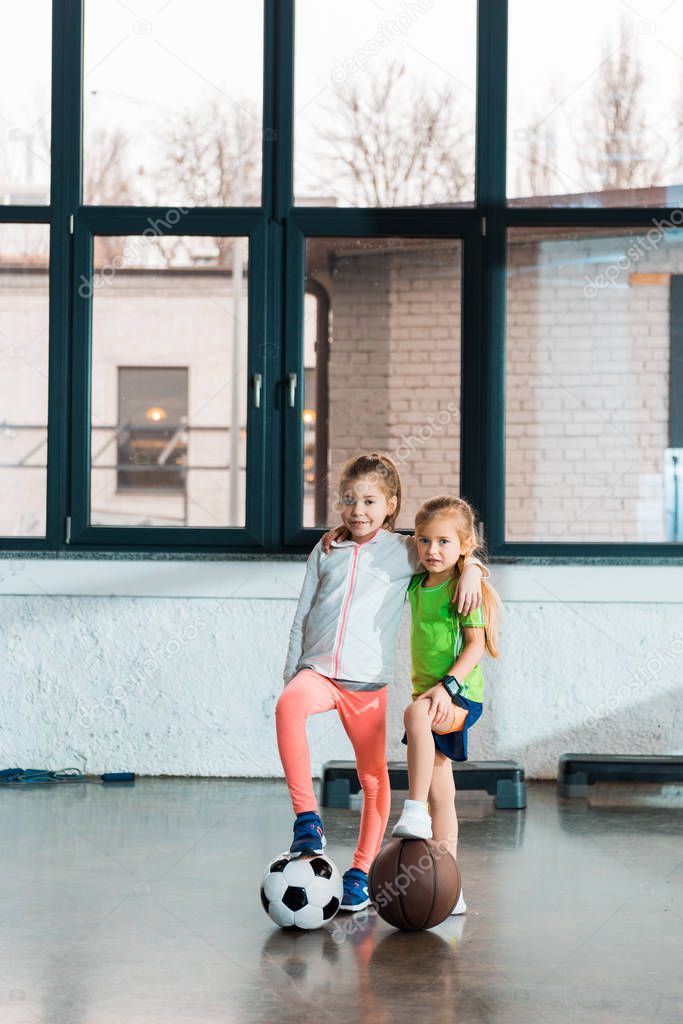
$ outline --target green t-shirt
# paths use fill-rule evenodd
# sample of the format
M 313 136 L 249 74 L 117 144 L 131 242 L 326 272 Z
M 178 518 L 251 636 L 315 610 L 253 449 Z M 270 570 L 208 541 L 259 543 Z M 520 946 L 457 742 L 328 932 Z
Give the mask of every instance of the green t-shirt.
M 482 606 L 466 614 L 459 614 L 451 601 L 459 579 L 454 576 L 438 586 L 426 588 L 421 585 L 428 575 L 427 571 L 412 577 L 407 593 L 411 609 L 411 676 L 413 684 L 413 699 L 436 684 L 448 672 L 464 647 L 463 627 L 485 627 L 485 621 Z M 463 696 L 481 703 L 483 692 L 483 677 L 480 666 L 476 665 L 463 680 L 459 680 L 463 685 Z

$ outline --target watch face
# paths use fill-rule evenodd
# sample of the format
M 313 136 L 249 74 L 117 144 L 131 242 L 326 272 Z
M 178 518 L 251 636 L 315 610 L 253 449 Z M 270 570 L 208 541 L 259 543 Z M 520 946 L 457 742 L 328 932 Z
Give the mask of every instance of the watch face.
M 445 687 L 451 696 L 452 697 L 458 694 L 460 690 L 459 682 L 452 676 L 448 676 L 444 683 Z

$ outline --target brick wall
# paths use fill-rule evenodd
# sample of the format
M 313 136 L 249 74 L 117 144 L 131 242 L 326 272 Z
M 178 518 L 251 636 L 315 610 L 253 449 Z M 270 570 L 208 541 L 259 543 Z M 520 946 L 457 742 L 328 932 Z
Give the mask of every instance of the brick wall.
M 507 309 L 506 512 L 508 540 L 651 542 L 665 540 L 664 463 L 668 440 L 670 319 L 668 282 L 641 284 L 632 275 L 662 271 L 683 272 L 683 247 L 676 246 L 671 235 L 648 247 L 642 243 L 623 266 L 634 233 L 542 241 L 513 237 L 509 257 L 510 270 Z M 399 525 L 410 527 L 418 504 L 434 493 L 459 489 L 460 252 L 457 244 L 432 242 L 420 249 L 337 255 L 330 287 L 333 313 L 330 383 L 331 495 L 336 490 L 340 466 L 350 454 L 380 448 L 398 459 L 406 498 Z
M 634 233 L 598 237 L 543 240 L 515 233 L 510 247 L 507 315 L 506 510 L 508 539 L 548 541 L 664 541 L 664 460 L 668 442 L 670 317 L 668 279 L 640 285 L 633 274 L 683 271 L 683 249 L 674 232 L 620 266 Z M 460 244 L 452 241 L 386 240 L 381 250 L 336 251 L 324 279 L 331 295 L 329 523 L 337 520 L 333 505 L 341 465 L 349 455 L 378 448 L 394 455 L 401 472 L 405 497 L 399 526 L 411 527 L 417 506 L 430 495 L 459 488 L 460 378 Z M 226 465 L 230 388 L 220 388 L 231 376 L 230 326 L 231 294 L 228 279 L 207 275 L 200 290 L 177 276 L 139 279 L 121 272 L 113 286 L 97 298 L 93 402 L 100 423 L 116 423 L 116 368 L 120 365 L 187 365 L 190 369 L 189 409 L 195 425 L 217 427 L 216 434 L 196 434 L 189 443 L 194 463 Z M 0 285 L 0 325 L 6 337 L 3 422 L 35 425 L 35 443 L 44 437 L 47 369 L 45 275 L 4 272 Z M 4 505 L 3 531 L 39 535 L 44 527 L 45 474 L 43 469 L 2 469 L 3 490 L 13 498 Z M 182 516 L 181 497 L 116 495 L 114 472 L 96 468 L 93 483 L 99 521 L 158 514 Z M 226 522 L 226 473 L 194 470 L 189 479 L 188 523 L 211 526 Z M 27 451 L 29 435 L 6 429 L 0 438 L 1 462 L 12 463 Z M 608 288 L 594 285 L 613 266 L 617 270 Z M 240 385 L 241 422 L 246 408 L 246 377 Z M 31 464 L 45 463 L 44 447 L 29 458 Z M 240 471 L 240 508 L 245 499 Z
M 510 245 L 507 315 L 506 512 L 508 540 L 573 541 L 660 541 L 664 539 L 663 465 L 668 440 L 670 319 L 668 282 L 638 285 L 631 274 L 683 269 L 683 252 L 665 243 L 619 269 L 617 262 L 627 249 L 630 236 L 585 240 L 518 243 Z M 590 287 L 611 267 L 616 267 L 614 281 L 606 287 Z
M 333 327 L 329 374 L 330 386 L 330 521 L 336 521 L 333 506 L 341 465 L 352 454 L 379 449 L 391 455 L 399 465 L 403 487 L 403 500 L 399 526 L 412 527 L 416 510 L 427 497 L 446 491 L 459 493 L 460 382 L 460 243 L 449 242 L 415 250 L 340 256 L 336 261 L 332 284 Z

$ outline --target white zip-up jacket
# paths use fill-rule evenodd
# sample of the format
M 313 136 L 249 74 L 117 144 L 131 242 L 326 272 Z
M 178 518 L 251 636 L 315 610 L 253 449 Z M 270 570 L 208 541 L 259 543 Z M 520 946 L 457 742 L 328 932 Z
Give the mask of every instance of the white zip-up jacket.
M 332 541 L 330 552 L 325 555 L 321 540 L 316 544 L 307 561 L 305 577 L 292 626 L 284 671 L 285 685 L 300 669 L 310 668 L 332 679 L 385 684 L 392 678 L 396 640 L 408 584 L 413 574 L 422 570 L 412 537 L 380 528 L 372 538 L 360 544 L 352 540 Z M 482 564 L 476 559 L 467 558 L 466 563 Z M 482 572 L 488 576 L 488 570 L 482 565 Z

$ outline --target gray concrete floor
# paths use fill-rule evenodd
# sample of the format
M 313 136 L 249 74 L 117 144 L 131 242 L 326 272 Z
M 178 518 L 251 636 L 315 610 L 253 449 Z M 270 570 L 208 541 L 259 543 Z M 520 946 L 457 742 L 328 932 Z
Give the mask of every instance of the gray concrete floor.
M 369 913 L 341 936 L 339 928 L 350 916 L 340 914 L 325 930 L 298 934 L 277 929 L 260 907 L 259 884 L 267 862 L 289 844 L 292 817 L 284 783 L 271 781 L 144 779 L 129 787 L 74 785 L 0 790 L 0 1021 L 4 1024 L 209 1024 L 376 1022 L 505 1022 L 679 1024 L 683 1019 L 683 789 L 596 787 L 589 801 L 556 799 L 554 783 L 530 783 L 526 812 L 496 811 L 490 798 L 469 792 L 458 796 L 461 833 L 459 860 L 469 913 L 427 932 L 403 935 Z M 343 871 L 349 866 L 359 818 L 357 811 L 326 810 L 327 852 Z M 393 824 L 403 796 L 394 793 Z

